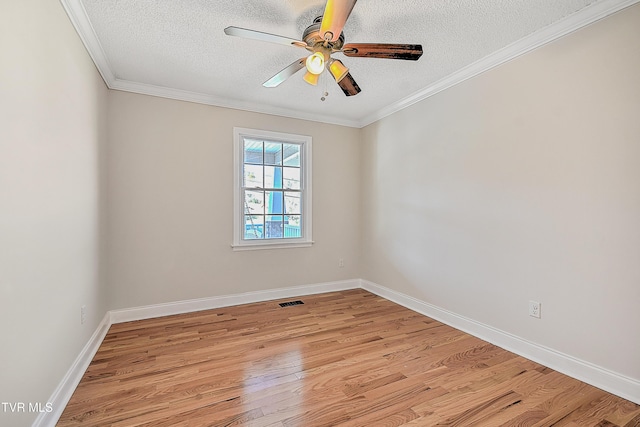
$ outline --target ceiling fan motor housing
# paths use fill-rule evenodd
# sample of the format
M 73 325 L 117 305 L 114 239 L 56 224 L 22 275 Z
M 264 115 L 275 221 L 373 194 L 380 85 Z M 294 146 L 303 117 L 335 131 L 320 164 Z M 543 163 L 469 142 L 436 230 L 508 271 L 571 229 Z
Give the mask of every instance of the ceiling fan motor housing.
M 316 49 L 322 47 L 325 43 L 325 39 L 320 33 L 320 29 L 322 18 L 322 16 L 318 16 L 320 17 L 315 18 L 314 23 L 307 27 L 303 33 L 302 39 L 307 45 L 313 47 L 315 52 Z M 333 51 L 339 50 L 343 47 L 345 38 L 342 31 L 340 35 L 336 41 L 332 42 L 328 42 L 328 48 Z

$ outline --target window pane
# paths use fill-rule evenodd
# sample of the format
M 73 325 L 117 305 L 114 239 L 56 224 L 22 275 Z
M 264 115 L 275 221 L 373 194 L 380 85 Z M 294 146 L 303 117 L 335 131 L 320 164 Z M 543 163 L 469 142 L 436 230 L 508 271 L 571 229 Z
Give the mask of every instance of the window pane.
M 268 142 L 264 142 L 264 165 L 282 165 L 282 144 L 278 143 Z
M 283 214 L 283 192 L 279 191 L 266 191 L 265 194 L 265 214 Z
M 283 173 L 284 188 L 289 189 L 300 189 L 300 168 L 295 168 L 287 167 L 283 168 L 282 175 Z M 280 188 L 282 187 L 277 187 Z
M 245 220 L 244 239 L 260 239 L 264 238 L 263 230 L 264 230 L 264 215 L 245 215 Z
M 300 167 L 300 146 L 297 144 L 283 144 L 283 160 L 284 158 L 283 164 L 286 166 L 293 166 Z
M 233 226 L 233 250 L 244 250 L 256 247 L 265 248 L 296 247 L 310 246 L 312 242 L 311 208 L 312 194 L 311 169 L 312 137 L 305 135 L 299 135 L 234 127 L 233 138 L 234 175 L 233 180 L 236 185 L 233 192 L 234 205 Z
M 263 166 L 256 165 L 252 165 L 244 164 L 244 187 L 249 188 L 260 188 L 264 187 L 263 182 Z
M 285 209 L 284 213 L 291 214 L 301 214 L 301 199 L 300 201 L 301 194 L 297 192 L 285 192 L 284 196 L 285 204 Z
M 301 217 L 298 215 L 288 215 L 284 217 L 284 238 L 292 238 L 301 237 Z
M 265 182 L 264 188 L 276 188 L 280 189 L 283 188 L 283 172 L 282 167 L 269 166 L 265 166 Z
M 244 139 L 244 163 L 263 164 L 263 145 L 262 141 L 249 139 Z
M 283 215 L 269 215 L 266 217 L 265 228 L 265 238 L 283 238 Z
M 254 215 L 257 214 L 264 214 L 264 192 L 260 191 L 255 191 L 245 190 L 245 195 L 243 211 L 246 214 Z

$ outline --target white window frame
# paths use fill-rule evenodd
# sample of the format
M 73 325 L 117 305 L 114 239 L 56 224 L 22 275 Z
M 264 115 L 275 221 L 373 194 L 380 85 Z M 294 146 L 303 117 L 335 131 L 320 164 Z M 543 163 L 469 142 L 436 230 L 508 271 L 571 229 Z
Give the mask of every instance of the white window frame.
M 234 190 L 233 250 L 277 249 L 282 248 L 310 247 L 313 243 L 312 233 L 312 137 L 308 136 L 246 128 L 233 127 L 234 147 L 234 176 L 233 180 Z M 245 227 L 243 183 L 244 179 L 244 138 L 261 139 L 286 143 L 295 143 L 301 146 L 300 155 L 301 175 L 301 219 L 302 223 L 301 232 L 301 237 L 295 238 L 251 239 L 244 239 L 244 231 Z

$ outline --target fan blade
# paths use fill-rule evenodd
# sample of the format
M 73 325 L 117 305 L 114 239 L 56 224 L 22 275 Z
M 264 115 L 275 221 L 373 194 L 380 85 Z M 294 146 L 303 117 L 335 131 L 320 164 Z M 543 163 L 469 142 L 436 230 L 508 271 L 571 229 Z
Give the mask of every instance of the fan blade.
M 287 79 L 292 76 L 305 66 L 306 57 L 298 60 L 282 70 L 277 74 L 263 84 L 263 86 L 271 88 L 279 85 Z
M 262 41 L 276 43 L 284 45 L 292 45 L 306 48 L 307 44 L 302 41 L 268 33 L 261 32 L 253 30 L 230 26 L 224 29 L 225 34 L 232 36 L 247 38 Z
M 346 96 L 353 96 L 358 94 L 361 90 L 349 72 L 337 83 L 341 88 Z
M 343 50 L 342 50 L 345 55 L 351 57 L 365 57 L 408 60 L 418 60 L 423 54 L 422 46 L 413 44 L 390 44 L 368 43 L 353 43 L 344 45 Z
M 329 35 L 329 41 L 333 42 L 337 41 L 348 18 L 357 0 L 327 0 L 320 28 L 320 34 L 326 41 Z

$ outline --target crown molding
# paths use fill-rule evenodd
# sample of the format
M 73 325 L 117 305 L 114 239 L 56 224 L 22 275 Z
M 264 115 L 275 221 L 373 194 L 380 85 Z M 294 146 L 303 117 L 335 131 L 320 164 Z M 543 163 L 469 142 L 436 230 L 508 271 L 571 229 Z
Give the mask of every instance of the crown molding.
M 310 113 L 267 105 L 228 99 L 205 94 L 140 83 L 116 78 L 80 0 L 60 0 L 65 10 L 107 86 L 112 89 L 227 108 L 350 127 L 361 128 L 379 120 L 504 63 L 633 5 L 640 0 L 601 0 L 569 16 L 527 36 L 398 101 L 391 104 L 359 120 L 350 120 L 335 116 Z
M 333 116 L 311 113 L 254 103 L 239 101 L 217 97 L 212 95 L 140 83 L 116 78 L 111 66 L 86 12 L 81 0 L 59 0 L 80 38 L 106 84 L 109 89 L 117 90 L 208 105 L 259 113 L 350 127 L 360 127 L 360 122 Z
M 349 127 L 361 127 L 359 122 L 338 117 L 313 113 L 310 113 L 250 102 L 245 102 L 223 98 L 212 95 L 134 82 L 118 79 L 114 79 L 110 82 L 106 82 L 107 86 L 111 89 L 177 100 L 245 111 L 279 116 L 291 118 L 331 124 Z
M 633 5 L 639 2 L 640 0 L 601 0 L 571 15 L 525 37 L 469 65 L 423 89 L 366 117 L 360 122 L 359 127 L 364 127 L 440 92 L 533 50 Z
M 109 88 L 115 77 L 113 73 L 106 56 L 92 25 L 89 20 L 85 9 L 80 0 L 60 0 L 61 3 L 71 22 L 102 77 Z

